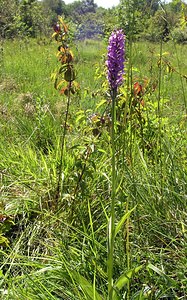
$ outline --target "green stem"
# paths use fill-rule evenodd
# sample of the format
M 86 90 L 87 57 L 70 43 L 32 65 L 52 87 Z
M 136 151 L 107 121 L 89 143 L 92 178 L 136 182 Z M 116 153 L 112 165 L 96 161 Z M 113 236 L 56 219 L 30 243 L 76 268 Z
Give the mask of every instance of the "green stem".
M 67 105 L 65 117 L 63 129 L 61 144 L 60 161 L 60 163 L 58 169 L 58 176 L 56 192 L 55 203 L 57 207 L 58 203 L 61 194 L 62 180 L 62 167 L 64 151 L 65 138 L 67 129 L 67 121 L 69 112 L 70 100 L 70 94 L 71 82 L 69 82 L 68 92 L 67 101 Z
M 160 51 L 160 60 L 159 73 L 158 90 L 158 104 L 157 108 L 159 131 L 159 139 L 158 141 L 159 145 L 158 149 L 160 160 L 160 171 L 161 181 L 160 179 L 161 187 L 161 195 L 162 197 L 163 189 L 163 174 L 162 157 L 162 122 L 161 105 L 161 93 L 162 75 L 162 62 L 163 46 L 163 42 L 161 38 Z
M 112 101 L 112 128 L 111 137 L 112 157 L 112 181 L 111 202 L 111 208 L 109 224 L 108 243 L 108 300 L 112 300 L 113 292 L 113 268 L 114 262 L 113 264 L 114 258 L 114 248 L 115 228 L 115 205 L 116 185 L 116 175 L 115 154 L 115 134 L 116 114 L 116 99 L 117 91 L 118 90 L 114 89 L 111 91 Z
M 129 234 L 129 218 L 128 216 L 126 223 L 126 251 L 127 265 L 127 269 L 129 272 L 130 268 L 130 249 Z M 127 300 L 130 300 L 130 279 L 127 284 Z M 128 212 L 129 208 L 129 198 L 127 199 L 126 208 L 126 213 Z

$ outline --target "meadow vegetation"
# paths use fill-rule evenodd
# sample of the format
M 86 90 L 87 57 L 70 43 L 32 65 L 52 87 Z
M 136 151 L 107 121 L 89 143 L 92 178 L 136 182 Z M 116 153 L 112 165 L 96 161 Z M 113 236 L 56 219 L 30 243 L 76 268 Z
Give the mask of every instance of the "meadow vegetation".
M 115 143 L 116 176 L 115 181 L 115 230 L 113 272 L 114 283 L 112 296 L 108 294 L 108 246 L 110 234 L 108 230 L 111 203 L 112 185 L 111 97 L 106 76 L 107 39 L 75 41 L 69 44 L 74 55 L 75 79 L 75 89 L 70 94 L 64 90 L 59 93 L 54 87 L 54 78 L 59 69 L 59 62 L 56 56 L 58 45 L 52 39 L 14 39 L 1 41 L 0 62 L 0 222 L 0 298 L 4 300 L 75 299 L 97 300 L 146 299 L 187 299 L 187 161 L 187 90 L 186 79 L 187 61 L 186 54 L 187 46 L 170 41 L 166 42 L 161 39 L 159 43 L 132 40 L 128 37 L 126 41 L 124 82 L 120 87 L 116 100 Z

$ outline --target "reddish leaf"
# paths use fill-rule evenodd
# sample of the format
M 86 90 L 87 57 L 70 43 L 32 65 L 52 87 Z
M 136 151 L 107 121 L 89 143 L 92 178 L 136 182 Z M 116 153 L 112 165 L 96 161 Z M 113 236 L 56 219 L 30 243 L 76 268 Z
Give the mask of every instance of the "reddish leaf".
M 140 96 L 142 94 L 143 90 L 141 83 L 140 85 L 139 82 L 135 82 L 134 85 L 134 92 L 135 96 Z
M 67 92 L 67 87 L 63 87 L 60 91 L 60 94 L 66 94 Z

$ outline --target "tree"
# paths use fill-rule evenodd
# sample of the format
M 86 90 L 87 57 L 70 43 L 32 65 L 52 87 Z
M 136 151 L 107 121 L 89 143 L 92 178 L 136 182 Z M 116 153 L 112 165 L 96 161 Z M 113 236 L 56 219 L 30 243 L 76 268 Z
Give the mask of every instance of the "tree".
M 14 35 L 14 31 L 15 18 L 17 14 L 17 4 L 18 4 L 16 0 L 0 0 L 0 36 L 5 38 L 6 37 L 10 37 Z
M 159 8 L 159 0 L 144 0 L 146 1 L 141 1 L 142 3 L 141 7 L 141 11 L 144 12 L 149 15 L 154 15 Z
M 180 13 L 182 9 L 182 4 L 184 3 L 180 0 L 172 0 L 171 2 L 167 4 L 167 8 L 168 8 L 175 13 Z
M 21 20 L 24 25 L 25 36 L 26 35 L 35 36 L 35 30 L 34 25 L 35 25 L 33 13 L 34 10 L 37 11 L 37 0 L 22 0 L 20 3 L 20 12 Z
M 42 2 L 44 7 L 47 9 L 48 9 L 57 15 L 62 15 L 63 11 L 62 7 L 66 6 L 65 5 L 65 2 L 60 0 L 43 0 Z
M 83 39 L 88 38 L 86 39 L 96 38 L 104 34 L 104 27 L 105 25 L 101 17 L 98 18 L 98 14 L 96 13 L 87 13 L 82 16 L 82 21 L 80 25 L 79 25 L 77 29 L 77 33 L 76 37 L 79 39 Z
M 21 23 L 20 29 L 20 33 L 21 35 L 35 37 L 40 33 L 40 34 L 44 32 L 47 24 L 46 24 L 49 20 L 48 15 L 46 15 L 41 3 L 36 0 L 22 0 L 20 3 L 19 7 L 20 13 L 20 25 Z
M 126 32 L 127 38 L 130 36 L 135 38 L 139 36 L 144 30 L 147 26 L 147 23 L 150 18 L 155 14 L 159 7 L 159 0 L 121 0 L 119 10 L 119 17 L 120 27 L 124 28 L 125 34 Z
M 96 11 L 97 6 L 94 2 L 94 0 L 83 0 L 81 5 L 82 13 L 82 14 L 91 13 L 95 13 Z

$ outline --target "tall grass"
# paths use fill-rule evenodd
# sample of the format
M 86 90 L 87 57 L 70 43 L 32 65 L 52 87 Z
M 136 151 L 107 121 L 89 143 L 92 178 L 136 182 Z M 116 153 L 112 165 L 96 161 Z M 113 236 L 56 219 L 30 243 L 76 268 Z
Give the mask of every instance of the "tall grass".
M 110 110 L 110 99 L 108 95 L 102 54 L 106 56 L 106 43 L 87 41 L 85 45 L 78 44 L 75 52 L 80 90 L 79 95 L 73 95 L 68 122 L 63 164 L 62 191 L 58 210 L 54 213 L 50 204 L 54 199 L 57 177 L 56 165 L 60 161 L 59 148 L 61 133 L 61 112 L 65 112 L 65 99 L 54 90 L 50 77 L 57 64 L 55 56 L 56 45 L 52 43 L 42 45 L 30 40 L 26 42 L 10 41 L 3 43 L 3 61 L 1 65 L 0 90 L 1 135 L 0 156 L 0 206 L 1 210 L 0 237 L 0 257 L 1 261 L 0 282 L 1 299 L 107 299 L 107 225 L 109 220 L 111 185 Z M 186 121 L 185 102 L 186 88 L 184 75 L 186 71 L 186 45 L 180 46 L 164 42 L 160 51 L 160 45 L 140 42 L 132 44 L 131 58 L 127 57 L 126 72 L 129 76 L 120 90 L 116 108 L 119 116 L 115 143 L 117 176 L 115 194 L 116 237 L 114 247 L 114 259 L 113 266 L 114 288 L 113 299 L 186 299 L 187 274 L 186 243 L 187 232 L 186 217 L 187 174 L 186 139 Z M 143 94 L 137 96 L 133 86 L 137 82 L 143 86 Z M 100 123 L 100 117 L 106 119 Z

